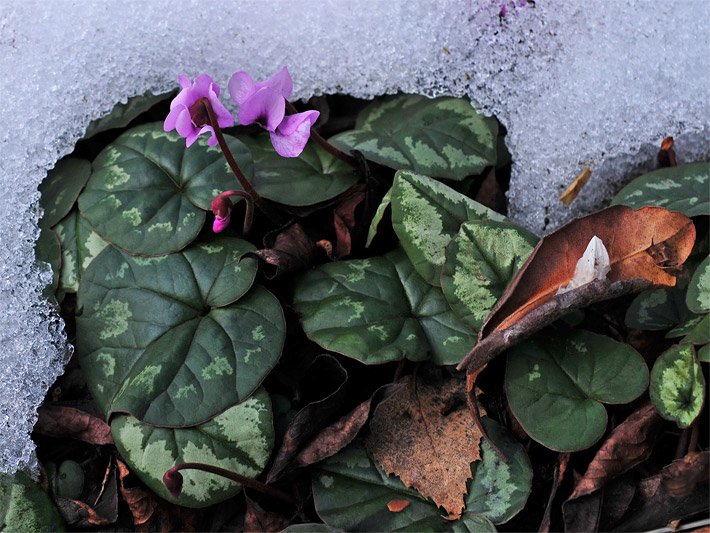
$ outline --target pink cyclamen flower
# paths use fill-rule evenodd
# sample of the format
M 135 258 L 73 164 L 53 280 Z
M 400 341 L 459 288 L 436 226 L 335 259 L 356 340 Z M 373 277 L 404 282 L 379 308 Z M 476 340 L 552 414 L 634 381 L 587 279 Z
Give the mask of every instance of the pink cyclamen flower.
M 263 82 L 255 83 L 249 74 L 243 71 L 237 72 L 231 76 L 228 86 L 230 94 L 234 102 L 239 106 L 238 120 L 241 125 L 248 125 L 256 122 L 270 133 L 272 143 L 276 151 L 284 157 L 297 157 L 303 150 L 310 136 L 310 129 L 319 116 L 319 111 L 309 111 L 288 116 L 285 115 L 285 105 L 293 90 L 293 82 L 286 66 L 283 69 Z
M 175 129 L 180 136 L 186 139 L 186 147 L 191 146 L 202 133 L 210 132 L 211 136 L 208 140 L 208 146 L 214 146 L 218 143 L 213 128 L 210 124 L 209 116 L 205 107 L 205 100 L 210 104 L 217 118 L 217 122 L 220 128 L 231 127 L 234 123 L 233 117 L 219 100 L 220 88 L 207 74 L 202 74 L 195 79 L 194 83 L 184 75 L 180 75 L 178 79 L 182 89 L 170 104 L 170 111 L 164 122 L 164 131 L 170 131 Z
M 228 227 L 231 217 L 232 203 L 226 194 L 222 193 L 214 198 L 211 203 L 211 208 L 215 216 L 215 219 L 213 223 L 213 232 L 217 233 L 221 232 Z

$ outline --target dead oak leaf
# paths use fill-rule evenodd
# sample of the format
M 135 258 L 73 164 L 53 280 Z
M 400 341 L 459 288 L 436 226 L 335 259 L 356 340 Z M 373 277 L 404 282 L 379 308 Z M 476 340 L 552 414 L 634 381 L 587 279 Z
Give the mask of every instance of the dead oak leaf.
M 438 383 L 427 383 L 423 379 L 407 377 L 402 381 L 403 386 L 377 407 L 370 423 L 371 433 L 366 442 L 369 451 L 387 473 L 397 475 L 407 487 L 416 489 L 423 497 L 431 499 L 454 517 L 460 517 L 465 505 L 464 498 L 467 491 L 467 481 L 471 479 L 471 462 L 480 460 L 480 444 L 481 436 L 466 405 L 462 384 L 454 379 Z

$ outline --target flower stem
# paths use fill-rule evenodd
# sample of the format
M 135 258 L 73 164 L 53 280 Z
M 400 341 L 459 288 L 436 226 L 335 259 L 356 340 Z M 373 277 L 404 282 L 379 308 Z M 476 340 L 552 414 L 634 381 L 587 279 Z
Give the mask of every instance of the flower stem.
M 209 102 L 205 100 L 204 104 L 207 110 L 209 117 L 211 126 L 212 126 L 219 145 L 228 164 L 244 192 L 250 196 L 256 206 L 274 223 L 280 225 L 282 221 L 280 216 L 270 207 L 266 203 L 246 178 L 239 167 L 225 140 L 217 119 L 216 115 Z
M 287 503 L 293 504 L 294 500 L 289 494 L 265 484 L 232 471 L 208 464 L 196 463 L 183 463 L 174 466 L 167 471 L 163 477 L 164 482 L 173 493 L 171 486 L 177 479 L 181 490 L 182 482 L 182 476 L 178 471 L 186 469 L 195 469 L 221 476 L 236 482 L 247 488 L 253 489 L 269 496 Z
M 337 148 L 330 143 L 317 132 L 314 126 L 311 126 L 311 138 L 315 140 L 322 148 L 332 155 L 348 164 L 357 170 L 361 169 L 355 158 Z M 294 114 L 298 112 L 291 102 L 286 101 L 286 107 L 288 112 Z
M 253 209 L 254 203 L 252 198 L 249 194 L 242 190 L 228 190 L 221 193 L 221 196 L 229 197 L 230 196 L 237 196 L 242 197 L 245 201 L 246 206 L 243 224 L 242 233 L 245 237 L 250 233 L 253 216 Z

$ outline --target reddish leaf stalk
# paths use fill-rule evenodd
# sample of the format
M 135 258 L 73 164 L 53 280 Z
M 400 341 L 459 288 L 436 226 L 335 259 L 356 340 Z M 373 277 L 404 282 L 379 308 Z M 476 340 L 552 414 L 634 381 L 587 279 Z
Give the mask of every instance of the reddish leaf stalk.
M 250 232 L 253 219 L 254 202 L 251 196 L 243 190 L 227 190 L 220 194 L 220 196 L 228 197 L 233 196 L 237 196 L 241 197 L 245 200 L 246 206 L 242 232 L 246 237 Z
M 229 166 L 245 193 L 249 195 L 255 205 L 275 224 L 280 224 L 281 217 L 275 211 L 269 207 L 247 179 L 239 167 L 224 138 L 224 136 L 218 124 L 217 116 L 208 101 L 204 98 L 204 104 L 209 116 L 210 125 L 212 126 L 219 145 Z
M 315 127 L 311 126 L 311 138 L 317 142 L 322 148 L 335 157 L 343 161 L 357 170 L 360 168 L 355 158 L 335 147 L 325 139 L 316 131 Z M 291 102 L 286 101 L 286 107 L 288 112 L 294 114 L 298 112 Z
M 235 472 L 212 465 L 197 463 L 181 463 L 167 470 L 163 477 L 163 482 L 173 496 L 176 498 L 182 493 L 183 478 L 179 471 L 186 469 L 195 469 L 221 476 L 238 483 L 245 487 L 256 490 L 264 494 L 293 505 L 294 501 L 291 496 L 284 492 L 250 478 L 246 477 Z

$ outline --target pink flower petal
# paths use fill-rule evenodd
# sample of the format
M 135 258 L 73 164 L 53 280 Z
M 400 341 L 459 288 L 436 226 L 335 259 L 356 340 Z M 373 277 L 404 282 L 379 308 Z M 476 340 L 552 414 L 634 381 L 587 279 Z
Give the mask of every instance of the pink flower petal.
M 240 124 L 246 125 L 257 122 L 266 129 L 271 132 L 275 131 L 284 118 L 285 112 L 285 101 L 283 97 L 271 88 L 263 87 L 257 91 L 244 102 L 240 107 L 238 117 Z
M 221 232 L 229 226 L 231 216 L 229 215 L 225 217 L 214 216 L 216 217 L 213 223 L 213 232 L 217 233 Z
M 183 108 L 179 114 L 176 120 L 175 126 L 178 133 L 181 137 L 186 137 L 196 131 L 192 122 L 188 108 Z
M 293 89 L 293 82 L 287 67 L 285 65 L 282 70 L 272 76 L 263 82 L 257 84 L 257 87 L 268 87 L 273 89 L 283 97 L 287 99 L 291 96 Z
M 192 84 L 190 80 L 186 75 L 182 74 L 178 76 L 178 81 L 182 89 L 186 89 L 191 87 Z
M 256 91 L 253 80 L 249 74 L 243 71 L 233 73 L 228 83 L 228 88 L 231 98 L 236 104 L 241 105 Z
M 311 125 L 319 116 L 319 111 L 308 111 L 286 117 L 276 131 L 271 133 L 271 141 L 274 148 L 279 155 L 286 157 L 298 157 L 302 152 L 309 138 Z
M 175 129 L 177 120 L 179 115 L 185 108 L 183 105 L 178 107 L 173 107 L 168 114 L 164 122 L 163 129 L 167 132 Z
M 234 119 L 232 115 L 221 102 L 218 97 L 218 93 L 210 91 L 208 98 L 217 117 L 218 125 L 222 128 L 231 127 L 234 123 Z

